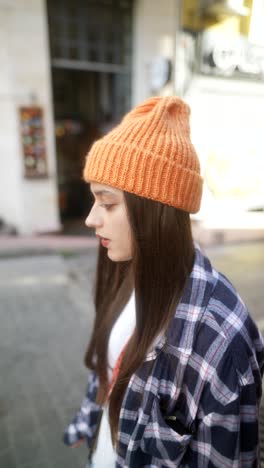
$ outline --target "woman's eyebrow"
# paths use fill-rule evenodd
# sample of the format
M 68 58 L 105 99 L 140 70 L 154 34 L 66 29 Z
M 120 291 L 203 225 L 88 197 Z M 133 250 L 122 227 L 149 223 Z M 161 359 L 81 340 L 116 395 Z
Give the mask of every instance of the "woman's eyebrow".
M 102 196 L 107 195 L 116 196 L 116 194 L 110 191 L 106 190 L 95 190 L 94 192 L 92 191 L 93 194 L 99 196 L 99 197 Z

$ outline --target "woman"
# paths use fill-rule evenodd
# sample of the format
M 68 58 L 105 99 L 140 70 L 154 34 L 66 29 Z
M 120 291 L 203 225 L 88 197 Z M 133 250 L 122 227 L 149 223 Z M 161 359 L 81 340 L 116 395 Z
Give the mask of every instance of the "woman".
M 228 280 L 214 269 L 207 258 L 193 242 L 189 215 L 199 210 L 202 193 L 202 181 L 199 162 L 190 138 L 188 105 L 177 97 L 151 98 L 128 113 L 118 126 L 92 146 L 86 161 L 83 175 L 96 199 L 85 223 L 100 237 L 95 296 L 96 317 L 93 333 L 85 358 L 86 366 L 91 369 L 86 397 L 79 412 L 65 433 L 65 442 L 70 445 L 85 439 L 94 452 L 93 459 L 94 467 L 255 467 L 259 466 L 258 411 L 261 396 L 264 350 L 262 338 L 239 296 Z M 95 435 L 99 431 L 96 449 Z

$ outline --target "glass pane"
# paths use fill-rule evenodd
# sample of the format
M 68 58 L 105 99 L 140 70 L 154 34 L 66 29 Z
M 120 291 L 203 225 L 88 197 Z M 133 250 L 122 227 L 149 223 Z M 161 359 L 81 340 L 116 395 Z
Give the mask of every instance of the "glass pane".
M 62 58 L 70 58 L 71 60 L 96 61 L 112 64 L 122 65 L 129 64 L 130 60 L 132 33 L 132 0 L 47 0 L 51 51 L 52 57 L 58 57 L 58 42 L 60 45 L 60 51 L 59 56 Z

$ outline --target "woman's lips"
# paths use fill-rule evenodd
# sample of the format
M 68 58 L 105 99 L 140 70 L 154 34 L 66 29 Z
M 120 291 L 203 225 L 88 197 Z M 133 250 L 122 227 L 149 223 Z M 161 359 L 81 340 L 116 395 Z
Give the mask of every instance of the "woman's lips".
M 107 247 L 110 241 L 109 239 L 105 238 L 101 237 L 103 236 L 98 235 L 97 236 L 100 240 L 101 244 L 105 247 Z
M 108 246 L 110 242 L 110 240 L 102 238 L 101 239 L 101 243 L 104 247 L 108 247 Z

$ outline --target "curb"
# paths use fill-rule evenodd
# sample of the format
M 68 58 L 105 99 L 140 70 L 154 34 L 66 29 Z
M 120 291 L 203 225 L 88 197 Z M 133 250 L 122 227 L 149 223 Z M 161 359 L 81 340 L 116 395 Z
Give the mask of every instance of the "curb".
M 83 253 L 87 253 L 87 250 L 97 248 L 98 244 L 98 239 L 93 237 L 62 236 L 46 236 L 34 237 L 25 236 L 21 237 L 11 236 L 0 236 L 0 258 L 7 258 L 44 255 L 74 255 Z

